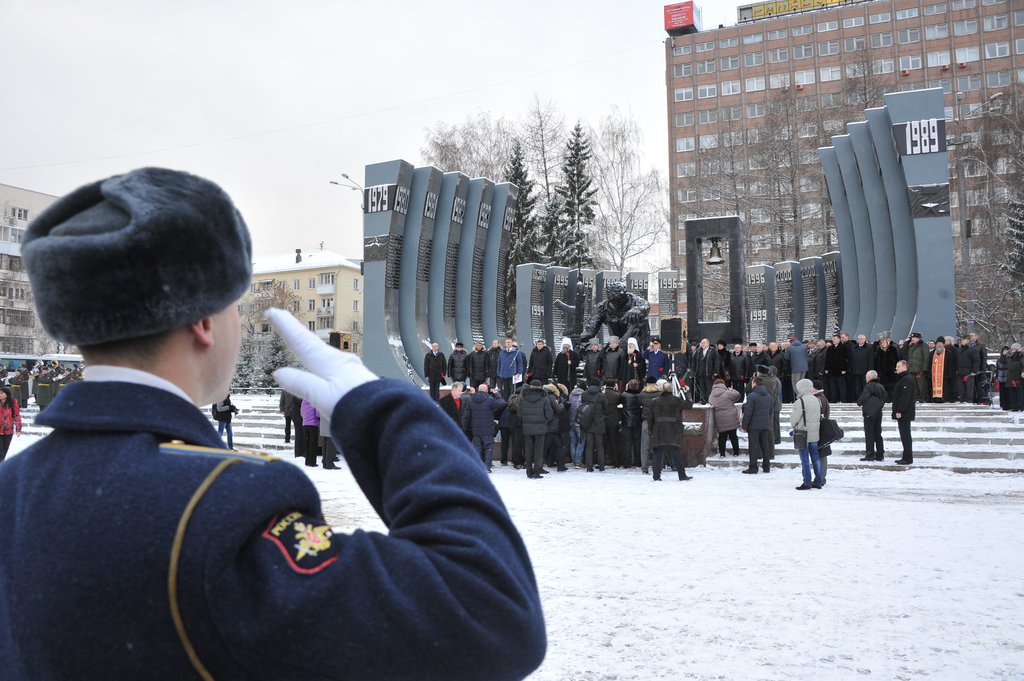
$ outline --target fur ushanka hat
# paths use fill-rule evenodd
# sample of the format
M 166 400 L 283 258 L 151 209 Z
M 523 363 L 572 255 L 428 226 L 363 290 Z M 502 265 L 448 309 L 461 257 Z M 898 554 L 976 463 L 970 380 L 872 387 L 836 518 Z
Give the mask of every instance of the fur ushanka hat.
M 55 339 L 82 347 L 159 333 L 212 315 L 235 303 L 251 285 L 252 247 L 247 227 L 228 195 L 213 182 L 183 172 L 157 168 L 143 168 L 84 186 L 58 200 L 31 223 L 23 239 L 22 252 L 42 326 Z

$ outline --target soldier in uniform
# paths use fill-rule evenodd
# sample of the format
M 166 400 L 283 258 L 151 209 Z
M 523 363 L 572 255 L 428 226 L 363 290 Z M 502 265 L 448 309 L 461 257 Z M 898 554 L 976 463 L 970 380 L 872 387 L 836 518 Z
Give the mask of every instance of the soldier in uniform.
M 640 347 L 646 347 L 650 334 L 648 315 L 650 311 L 650 305 L 648 301 L 635 294 L 628 292 L 624 281 L 612 281 L 606 287 L 606 298 L 596 308 L 591 318 L 587 323 L 580 338 L 581 345 L 598 334 L 603 323 L 607 325 L 610 334 L 623 338 L 635 338 Z
M 389 531 L 336 533 L 324 519 L 317 490 L 298 466 L 259 454 L 227 451 L 201 409 L 227 394 L 238 356 L 241 334 L 237 300 L 250 286 L 252 254 L 248 230 L 228 196 L 212 182 L 177 171 L 147 168 L 84 186 L 45 209 L 28 228 L 21 248 L 41 323 L 52 337 L 78 346 L 89 364 L 84 381 L 68 386 L 36 420 L 53 433 L 0 465 L 0 673 L 4 679 L 400 679 L 523 679 L 541 663 L 547 640 L 536 583 L 523 542 L 468 442 L 430 399 L 403 382 L 376 378 L 355 355 L 330 348 L 284 310 L 269 310 L 267 319 L 310 372 L 284 368 L 274 374 L 282 388 L 332 415 L 332 433 L 365 495 Z

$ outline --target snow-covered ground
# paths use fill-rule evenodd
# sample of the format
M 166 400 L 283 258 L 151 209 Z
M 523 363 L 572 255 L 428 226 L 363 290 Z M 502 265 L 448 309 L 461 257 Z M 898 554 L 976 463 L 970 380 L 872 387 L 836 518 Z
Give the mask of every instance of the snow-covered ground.
M 858 679 L 1024 679 L 1024 475 L 977 473 L 967 475 L 917 466 L 902 472 L 871 470 L 831 470 L 824 490 L 795 491 L 801 476 L 792 468 L 749 477 L 727 467 L 690 470 L 694 480 L 680 483 L 669 470 L 660 484 L 635 471 L 553 473 L 538 481 L 498 464 L 492 478 L 524 536 L 532 556 L 545 607 L 549 641 L 548 655 L 533 681 L 646 681 L 658 679 L 803 680 Z M 383 528 L 348 472 L 304 468 L 322 493 L 327 520 L 340 530 Z M 12 454 L 38 438 L 16 437 Z

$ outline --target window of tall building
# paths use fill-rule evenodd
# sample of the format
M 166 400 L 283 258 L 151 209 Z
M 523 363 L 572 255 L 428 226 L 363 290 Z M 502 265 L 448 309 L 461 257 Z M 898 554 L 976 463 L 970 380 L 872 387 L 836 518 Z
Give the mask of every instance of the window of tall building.
M 994 43 L 989 43 L 985 45 L 985 54 L 987 59 L 1006 57 L 1010 55 L 1010 48 L 1008 42 L 996 42 Z
M 790 76 L 787 72 L 781 74 L 774 74 L 770 76 L 770 82 L 769 84 L 772 89 L 776 89 L 790 86 Z
M 759 128 L 751 128 L 747 130 L 747 142 L 750 144 L 754 144 L 760 142 L 762 138 L 761 129 Z
M 859 16 L 857 17 L 851 17 L 843 19 L 843 28 L 851 28 L 860 26 L 864 26 L 865 20 L 863 16 Z
M 945 14 L 946 10 L 946 3 L 938 3 L 936 4 L 928 5 L 923 8 L 923 14 L 927 16 L 939 15 L 940 14 Z
M 685 127 L 694 125 L 694 113 L 692 112 L 674 113 L 674 121 L 675 127 Z
M 718 135 L 701 135 L 699 138 L 699 149 L 704 150 L 716 148 L 718 147 Z
M 711 59 L 709 60 L 702 60 L 697 62 L 697 74 L 705 74 L 714 73 L 716 67 L 715 60 Z
M 992 88 L 998 88 L 1008 86 L 1011 84 L 1011 77 L 1009 71 L 998 71 L 996 72 L 991 72 L 986 75 L 986 79 L 987 87 Z
M 980 59 L 980 52 L 979 47 L 975 46 L 965 47 L 955 49 L 956 61 L 959 63 L 967 63 L 977 61 Z
M 767 32 L 767 39 L 770 40 L 785 39 L 788 35 L 788 30 L 786 28 L 773 30 Z
M 1024 84 L 1024 68 L 1017 70 L 1017 82 L 1021 84 Z
M 999 30 L 1008 28 L 1009 24 L 1007 14 L 998 14 L 984 17 L 984 31 L 990 31 Z
M 944 94 L 952 94 L 952 79 L 947 78 L 945 79 L 934 79 L 929 82 L 929 87 L 939 87 L 943 89 Z
M 724 120 L 729 121 L 737 121 L 742 119 L 742 107 L 738 105 L 722 108 L 722 115 Z
M 676 173 L 677 177 L 691 177 L 696 175 L 696 164 L 692 162 L 680 163 L 676 165 Z
M 952 0 L 951 5 L 951 10 L 956 11 L 966 9 L 971 9 L 976 7 L 976 0 Z
M 723 133 L 722 138 L 724 145 L 729 147 L 742 146 L 743 144 L 743 131 L 730 131 L 732 132 Z
M 688 189 L 680 188 L 677 192 L 677 198 L 679 203 L 688 203 L 696 201 L 697 197 L 697 191 L 694 189 Z
M 674 91 L 674 101 L 678 102 L 685 101 L 689 101 L 693 100 L 693 88 L 687 87 L 689 88 L 676 88 Z
M 739 69 L 739 55 L 731 55 L 731 56 L 720 57 L 720 65 L 722 71 Z
M 805 25 L 792 27 L 791 31 L 793 36 L 809 35 L 813 30 L 811 24 Z
M 844 52 L 853 52 L 865 50 L 865 36 L 858 36 L 844 39 Z
M 974 75 L 962 76 L 957 78 L 957 87 L 959 91 L 972 91 L 981 89 L 981 75 Z
M 958 20 L 954 22 L 954 36 L 960 36 L 974 34 L 978 32 L 978 24 L 977 19 L 966 19 L 964 20 Z
M 872 65 L 872 70 L 873 74 L 878 75 L 890 73 L 893 73 L 895 69 L 895 63 L 894 59 L 882 59 L 880 60 L 875 60 Z
M 824 41 L 818 43 L 818 52 L 819 56 L 825 56 L 837 54 L 839 53 L 839 40 L 834 40 L 832 41 Z
M 899 57 L 900 69 L 903 70 L 910 70 L 922 68 L 922 60 L 920 55 L 907 55 Z
M 722 81 L 722 96 L 733 95 L 740 94 L 740 80 Z
M 883 12 L 870 15 L 869 20 L 869 24 L 878 24 L 887 22 L 891 21 L 891 16 L 890 12 Z
M 801 123 L 798 127 L 798 136 L 801 138 L 809 138 L 816 137 L 818 133 L 818 127 L 816 123 Z
M 920 28 L 910 28 L 908 29 L 900 29 L 898 32 L 898 40 L 900 44 L 906 44 L 915 43 L 920 41 Z
M 310 277 L 309 279 L 308 277 L 308 284 L 307 288 L 312 289 L 312 288 L 316 288 L 315 278 L 314 277 Z
M 319 285 L 331 285 L 335 283 L 335 273 L 320 273 L 319 276 Z
M 765 77 L 759 77 L 747 78 L 745 85 L 747 92 L 761 91 L 765 89 Z
M 827 67 L 820 67 L 819 72 L 820 82 L 826 82 L 840 80 L 842 76 L 840 66 L 829 66 Z
M 779 63 L 788 61 L 789 57 L 788 48 L 782 47 L 784 48 L 776 48 L 768 51 L 768 58 L 770 63 Z
M 1014 20 L 1014 26 L 1024 26 L 1024 10 L 1019 10 L 1013 12 Z
M 813 95 L 797 97 L 796 102 L 796 110 L 799 112 L 807 112 L 812 111 L 816 108 L 817 98 Z
M 731 37 L 719 40 L 719 48 L 725 48 L 736 47 L 738 44 L 738 37 Z
M 359 299 L 353 300 L 353 311 L 358 313 L 359 309 L 359 300 L 357 300 Z
M 753 118 L 762 117 L 766 115 L 765 103 L 753 103 L 746 105 L 746 114 L 748 118 Z
M 705 124 L 716 123 L 718 120 L 718 109 L 706 109 L 698 112 L 698 119 L 701 124 Z
M 309 299 L 308 301 L 307 310 L 310 311 L 315 311 L 316 307 L 316 303 L 315 299 Z
M 1017 54 L 1024 54 L 1024 38 L 1015 40 L 1015 50 Z
M 950 64 L 950 55 L 949 51 L 928 52 L 927 59 L 927 63 L 929 67 L 935 67 Z
M 831 31 L 838 30 L 838 21 L 835 20 L 831 21 L 821 22 L 817 24 L 817 32 L 827 32 Z
M 309 321 L 308 323 L 307 321 L 307 326 L 310 331 L 316 331 L 316 321 Z
M 756 34 L 751 34 L 743 36 L 743 44 L 748 45 L 760 43 L 763 41 L 763 33 L 758 33 Z
M 1006 4 L 1007 0 L 982 0 L 982 6 L 992 6 L 1002 4 Z
M 926 39 L 930 40 L 944 38 L 949 38 L 949 25 L 944 23 L 942 24 L 938 24 L 927 26 L 925 28 Z
M 300 290 L 300 280 L 298 279 L 294 279 L 293 282 L 293 287 L 292 285 L 293 290 Z
M 849 78 L 857 78 L 865 76 L 867 72 L 867 65 L 862 63 L 846 64 L 846 76 Z
M 687 45 L 677 46 L 673 46 L 673 56 L 678 56 L 690 54 L 692 51 L 692 46 L 688 44 Z
M 834 135 L 836 134 L 840 134 L 844 131 L 845 125 L 844 120 L 832 119 L 823 121 L 823 127 L 826 133 Z
M 890 46 L 893 44 L 893 36 L 892 32 L 883 32 L 870 35 L 871 45 L 874 48 L 878 48 Z
M 714 49 L 715 45 L 713 41 L 698 43 L 696 47 L 696 50 L 698 53 L 710 51 Z
M 695 137 L 683 137 L 681 138 L 676 138 L 675 143 L 675 151 L 678 153 L 693 151 L 695 148 Z
M 842 103 L 841 95 L 837 93 L 828 93 L 820 95 L 821 105 L 822 108 L 832 108 L 840 106 Z
M 686 63 L 682 64 L 673 64 L 673 75 L 675 78 L 692 76 L 693 72 L 693 67 L 692 63 Z
M 813 69 L 794 71 L 794 80 L 797 85 L 807 85 L 815 83 L 815 73 Z
M 896 10 L 896 21 L 903 20 L 918 17 L 918 8 L 907 8 L 909 9 Z
M 813 46 L 812 42 L 807 44 L 802 44 L 793 46 L 794 59 L 801 59 L 813 57 Z
M 744 54 L 744 66 L 749 67 L 763 65 L 765 58 L 764 53 L 760 52 L 756 52 L 754 53 L 750 53 Z

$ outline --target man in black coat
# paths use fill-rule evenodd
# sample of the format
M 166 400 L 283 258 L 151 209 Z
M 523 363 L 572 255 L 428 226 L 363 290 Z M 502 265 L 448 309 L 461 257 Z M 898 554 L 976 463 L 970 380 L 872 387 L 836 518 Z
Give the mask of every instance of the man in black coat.
M 982 360 L 979 344 L 971 345 L 969 336 L 963 336 L 956 357 L 957 373 L 958 401 L 962 403 L 973 403 L 975 399 L 975 384 L 976 378 L 982 367 Z
M 742 345 L 735 344 L 730 358 L 731 362 L 731 369 L 729 383 L 730 387 L 736 390 L 740 396 L 740 403 L 744 400 L 747 383 L 753 375 L 755 366 L 748 355 L 744 353 Z
M 830 403 L 846 402 L 846 376 L 848 369 L 848 350 L 846 345 L 842 343 L 840 336 L 836 333 L 826 344 L 825 374 L 827 379 L 826 384 L 826 397 Z
M 468 356 L 467 363 L 470 387 L 476 387 L 489 380 L 489 374 L 488 370 L 490 358 L 489 354 L 484 349 L 483 340 L 476 340 L 474 344 L 474 349 Z M 493 383 L 490 387 L 496 387 Z
M 465 404 L 463 397 L 463 392 L 464 388 L 463 383 L 456 381 L 452 383 L 451 389 L 445 396 L 440 399 L 438 403 L 442 410 L 452 418 L 455 423 L 462 427 Z M 470 394 L 472 394 L 472 389 L 469 390 Z
M 865 375 L 865 385 L 857 399 L 857 403 L 862 409 L 866 447 L 866 454 L 860 461 L 884 461 L 884 443 L 882 435 L 882 413 L 889 394 L 878 380 L 878 373 L 874 370 L 868 370 Z
M 487 375 L 488 379 L 488 383 L 490 387 L 495 388 L 499 386 L 498 375 L 498 364 L 499 356 L 503 348 L 501 342 L 497 339 L 493 339 L 491 348 L 486 351 L 488 355 Z
M 600 348 L 600 344 L 596 337 L 589 341 L 586 348 L 583 352 L 582 357 L 584 364 L 584 377 L 588 384 L 595 382 L 599 382 L 603 373 L 603 354 Z
M 528 376 L 539 381 L 544 384 L 551 378 L 554 366 L 554 359 L 550 350 L 546 345 L 544 339 L 540 338 L 535 341 L 535 347 L 530 355 L 527 371 Z
M 862 395 L 866 381 L 866 374 L 872 366 L 874 347 L 868 343 L 865 334 L 857 335 L 857 341 L 848 345 L 848 385 L 853 387 L 849 399 Z
M 763 384 L 764 376 L 756 376 L 752 382 L 752 388 L 743 406 L 743 415 L 741 425 L 741 429 L 748 434 L 748 449 L 749 463 L 748 468 L 741 472 L 748 474 L 756 474 L 758 470 L 758 459 L 762 459 L 762 470 L 766 473 L 770 472 L 770 459 L 773 448 L 772 420 L 773 416 L 773 399 Z
M 608 345 L 602 353 L 602 370 L 601 379 L 607 385 L 609 380 L 615 381 L 615 389 L 619 390 L 623 387 L 627 376 L 627 354 L 625 349 L 621 346 L 619 336 L 609 336 Z
M 666 383 L 660 396 L 654 399 L 651 405 L 651 415 L 649 425 L 651 436 L 651 447 L 654 453 L 653 470 L 653 481 L 660 481 L 663 463 L 666 455 L 670 457 L 680 480 L 688 480 L 693 479 L 685 473 L 685 461 L 681 451 L 683 434 L 682 417 L 683 410 L 691 408 L 693 403 L 684 391 L 684 397 L 675 396 L 672 383 Z M 717 351 L 712 350 L 717 356 Z
M 721 362 L 719 354 L 715 348 L 710 347 L 709 339 L 701 339 L 699 347 L 694 353 L 690 362 L 695 377 L 696 389 L 694 399 L 701 404 L 706 404 L 709 397 L 714 380 L 721 375 Z
M 606 404 L 604 415 L 605 427 L 605 448 L 607 463 L 614 467 L 619 467 L 623 464 L 620 460 L 619 437 L 620 413 L 619 405 L 620 401 L 620 396 L 616 388 L 616 381 L 607 378 L 605 385 L 604 393 Z
M 605 423 L 604 416 L 607 404 L 607 400 L 598 382 L 594 381 L 589 384 L 587 389 L 581 397 L 581 405 L 577 412 L 578 418 L 586 405 L 592 405 L 590 422 L 579 424 L 585 436 L 584 456 L 588 472 L 594 472 L 594 450 L 597 449 L 597 461 L 598 469 L 603 472 L 605 468 L 605 454 L 604 443 Z
M 440 351 L 438 343 L 431 343 L 431 350 L 425 354 L 423 374 L 429 385 L 430 397 L 436 401 L 440 398 L 440 385 L 445 384 L 445 377 L 447 369 L 446 357 Z
M 576 369 L 579 363 L 579 355 L 573 350 L 572 341 L 567 337 L 562 339 L 562 348 L 555 360 L 554 367 L 554 372 L 555 380 L 560 384 L 566 386 L 567 390 L 571 387 L 576 385 L 575 375 Z
M 452 353 L 448 359 L 447 368 L 447 376 L 452 381 L 465 382 L 469 376 L 468 371 L 468 354 L 465 350 L 462 342 L 458 340 Z
M 915 416 L 916 394 L 916 382 L 914 376 L 908 373 L 908 366 L 906 360 L 900 360 L 897 364 L 896 369 L 899 379 L 893 389 L 892 402 L 892 417 L 897 423 L 903 449 L 902 458 L 895 462 L 900 465 L 908 465 L 913 463 L 911 424 Z
M 523 392 L 518 410 L 522 425 L 526 469 L 528 478 L 539 479 L 543 468 L 545 449 L 545 440 L 548 430 L 548 423 L 554 417 L 554 412 L 545 390 L 539 380 L 533 379 Z

